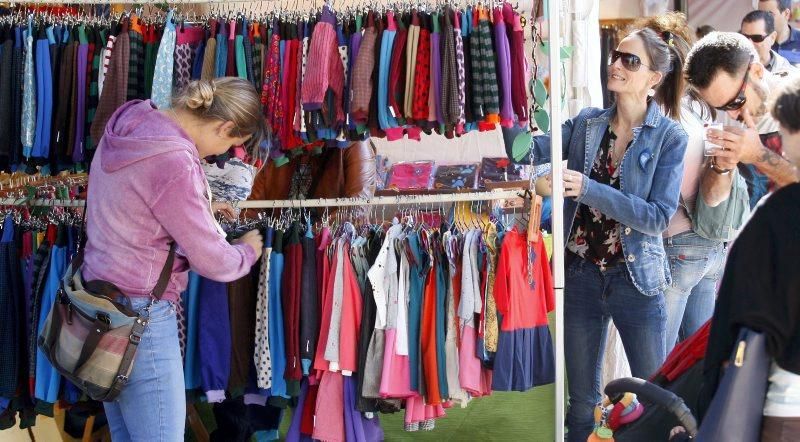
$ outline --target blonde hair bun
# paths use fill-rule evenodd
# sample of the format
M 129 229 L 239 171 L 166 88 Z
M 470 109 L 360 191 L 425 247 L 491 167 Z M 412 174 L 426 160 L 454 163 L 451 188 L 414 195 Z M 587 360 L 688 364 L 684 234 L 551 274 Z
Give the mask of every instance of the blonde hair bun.
M 238 137 L 251 136 L 248 145 L 251 149 L 257 148 L 265 133 L 265 123 L 260 96 L 254 85 L 245 79 L 234 77 L 222 77 L 211 80 L 196 80 L 191 82 L 172 98 L 171 104 L 173 109 L 187 111 L 197 118 L 206 121 L 213 121 L 234 122 L 234 127 L 228 135 Z
M 201 80 L 196 80 L 191 82 L 187 85 L 183 95 L 186 107 L 193 109 L 199 109 L 206 110 L 210 109 L 214 101 L 214 95 L 216 91 L 216 86 L 213 81 Z

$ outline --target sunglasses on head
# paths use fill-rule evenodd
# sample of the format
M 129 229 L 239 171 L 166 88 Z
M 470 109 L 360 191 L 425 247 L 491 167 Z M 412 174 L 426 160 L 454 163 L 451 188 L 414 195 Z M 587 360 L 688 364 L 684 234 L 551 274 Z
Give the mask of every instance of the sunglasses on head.
M 650 67 L 642 63 L 641 58 L 637 55 L 629 53 L 616 50 L 613 50 L 610 55 L 610 60 L 609 65 L 613 65 L 620 58 L 623 67 L 627 70 L 634 72 L 638 71 L 643 65 L 649 69 L 651 69 Z
M 764 41 L 769 35 L 768 34 L 764 35 L 754 34 L 746 34 L 742 32 L 739 33 L 753 42 L 756 43 L 760 43 Z
M 747 100 L 746 98 L 745 91 L 749 76 L 749 68 L 753 61 L 753 56 L 751 55 L 742 83 L 736 97 L 735 97 L 724 105 L 714 108 L 721 111 L 735 111 L 741 109 L 745 105 Z

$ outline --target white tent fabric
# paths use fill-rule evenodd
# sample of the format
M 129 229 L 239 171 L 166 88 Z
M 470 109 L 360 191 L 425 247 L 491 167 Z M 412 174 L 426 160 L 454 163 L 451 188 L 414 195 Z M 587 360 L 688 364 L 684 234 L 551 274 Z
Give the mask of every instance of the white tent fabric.
M 568 62 L 570 66 L 571 77 L 568 82 L 572 89 L 569 93 L 568 110 L 568 116 L 574 116 L 582 109 L 589 106 L 602 107 L 603 101 L 601 80 L 598 72 L 601 61 L 599 18 L 599 0 L 571 0 L 570 4 L 574 19 L 568 25 L 571 29 L 571 45 L 573 49 L 573 56 Z
M 699 26 L 708 24 L 720 31 L 736 31 L 740 28 L 741 19 L 750 11 L 756 8 L 757 4 L 757 0 L 688 0 L 688 20 L 691 29 L 695 29 Z M 724 10 L 724 14 L 719 12 Z
M 667 11 L 669 7 L 672 2 L 671 0 L 641 0 L 641 8 L 644 16 L 648 16 L 660 14 Z

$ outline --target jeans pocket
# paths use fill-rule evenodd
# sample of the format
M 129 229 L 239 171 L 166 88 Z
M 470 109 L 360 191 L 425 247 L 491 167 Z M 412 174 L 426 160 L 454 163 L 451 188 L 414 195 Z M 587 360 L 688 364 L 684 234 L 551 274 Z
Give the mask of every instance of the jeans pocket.
M 708 255 L 696 255 L 681 254 L 670 256 L 669 259 L 670 271 L 672 279 L 671 287 L 686 290 L 690 289 L 699 282 L 706 272 L 708 267 L 709 259 Z
M 712 253 L 707 272 L 705 277 L 715 281 L 718 281 L 722 276 L 725 267 L 728 247 L 721 243 Z
M 173 302 L 167 301 L 160 301 L 154 302 L 150 308 L 149 322 L 151 323 L 164 321 L 176 318 L 176 308 Z

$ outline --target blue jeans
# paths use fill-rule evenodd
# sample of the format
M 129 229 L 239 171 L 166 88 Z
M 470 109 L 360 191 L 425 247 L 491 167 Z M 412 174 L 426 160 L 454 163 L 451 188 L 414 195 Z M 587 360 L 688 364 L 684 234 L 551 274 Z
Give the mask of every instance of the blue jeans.
M 565 348 L 569 398 L 569 407 L 566 420 L 569 442 L 585 442 L 592 431 L 594 426 L 593 411 L 596 404 L 601 398 L 601 374 L 609 320 L 613 320 L 617 328 L 628 358 L 633 376 L 646 379 L 658 369 L 666 358 L 665 343 L 666 313 L 663 293 L 652 296 L 643 295 L 633 284 L 625 264 L 621 263 L 602 271 L 597 265 L 570 254 L 565 283 Z
M 159 301 L 153 304 L 150 310 L 150 320 L 138 348 L 130 378 L 128 384 L 115 401 L 103 403 L 111 432 L 113 442 L 146 441 L 175 442 L 184 440 L 184 434 L 186 410 L 185 388 L 179 342 L 175 307 L 171 302 Z M 134 298 L 132 303 L 135 310 L 140 311 L 148 305 L 150 300 L 146 298 Z
M 689 230 L 664 240 L 665 249 L 670 264 L 672 283 L 665 291 L 667 314 L 667 354 L 679 342 L 695 333 L 713 314 L 715 302 L 716 285 L 721 276 L 725 261 L 726 249 L 723 243 L 706 239 Z

